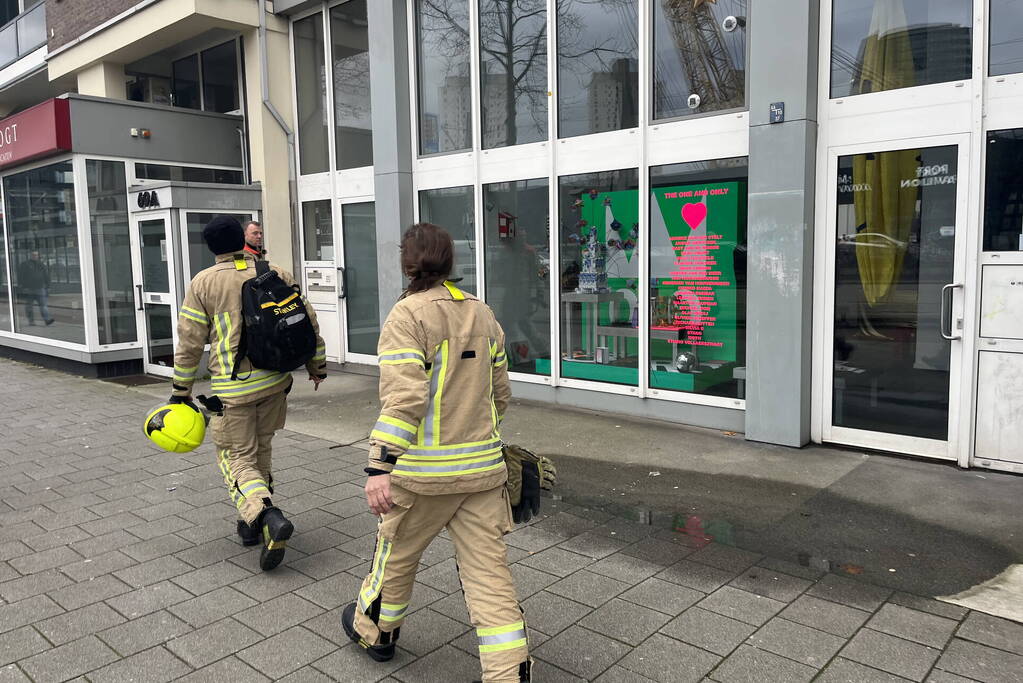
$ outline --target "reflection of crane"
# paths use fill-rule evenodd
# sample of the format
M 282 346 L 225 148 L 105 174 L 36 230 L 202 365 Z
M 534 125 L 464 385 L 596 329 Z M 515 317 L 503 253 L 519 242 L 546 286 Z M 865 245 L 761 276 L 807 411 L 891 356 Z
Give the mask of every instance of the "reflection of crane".
M 664 14 L 675 41 L 679 56 L 679 61 L 691 93 L 699 96 L 701 102 L 698 106 L 712 111 L 741 106 L 745 88 L 744 73 L 736 67 L 736 60 L 727 48 L 721 34 L 721 29 L 711 9 L 705 2 L 688 0 L 666 0 L 663 5 Z M 743 16 L 738 25 L 742 26 L 745 20 Z

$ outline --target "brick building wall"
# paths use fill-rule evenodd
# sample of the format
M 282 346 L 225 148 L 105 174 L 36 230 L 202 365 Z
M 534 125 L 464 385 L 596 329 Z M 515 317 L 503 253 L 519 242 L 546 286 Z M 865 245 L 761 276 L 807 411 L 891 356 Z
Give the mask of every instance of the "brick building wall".
M 48 48 L 51 52 L 137 4 L 139 0 L 46 0 L 47 27 L 49 31 Z

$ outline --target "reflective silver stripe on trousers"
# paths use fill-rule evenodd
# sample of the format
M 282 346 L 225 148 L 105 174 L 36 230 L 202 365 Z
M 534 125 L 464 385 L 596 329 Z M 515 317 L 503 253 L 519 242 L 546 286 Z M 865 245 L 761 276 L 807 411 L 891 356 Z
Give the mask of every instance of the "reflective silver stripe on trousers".
M 458 455 L 467 455 L 477 453 L 483 453 L 494 449 L 500 447 L 500 439 L 495 440 L 482 444 L 471 446 L 446 449 L 426 449 L 413 447 L 407 450 L 407 455 L 421 457 L 448 457 Z
M 381 606 L 380 611 L 380 615 L 383 617 L 387 617 L 393 620 L 395 620 L 403 616 L 408 611 L 408 605 L 399 609 L 389 609 Z
M 524 628 L 518 630 L 502 634 L 483 636 L 478 636 L 479 646 L 496 645 L 512 642 L 526 638 L 526 632 Z
M 373 431 L 377 431 L 394 436 L 398 437 L 406 441 L 413 441 L 416 437 L 415 433 L 405 429 L 379 420 L 374 426 Z
M 464 463 L 448 465 L 412 465 L 404 463 L 400 457 L 393 471 L 434 473 L 435 472 L 454 472 L 477 469 L 495 465 L 503 462 L 503 454 L 499 454 L 496 458 L 477 462 Z

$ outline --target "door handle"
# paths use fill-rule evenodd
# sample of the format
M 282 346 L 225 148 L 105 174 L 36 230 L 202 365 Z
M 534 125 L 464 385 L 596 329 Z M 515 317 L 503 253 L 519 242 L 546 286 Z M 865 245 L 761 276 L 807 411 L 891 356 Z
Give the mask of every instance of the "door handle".
M 348 287 L 346 269 L 342 266 L 337 266 L 338 276 L 338 299 L 343 301 L 347 296 L 347 285 Z
M 941 293 L 940 330 L 941 336 L 945 339 L 951 341 L 962 339 L 962 335 L 957 335 L 953 333 L 952 314 L 952 293 L 956 289 L 964 288 L 964 285 L 960 283 L 951 283 L 942 287 Z M 947 321 L 947 333 L 946 330 L 946 319 Z
M 142 285 L 136 285 L 137 293 L 138 298 L 137 311 L 143 311 L 144 307 L 142 289 Z

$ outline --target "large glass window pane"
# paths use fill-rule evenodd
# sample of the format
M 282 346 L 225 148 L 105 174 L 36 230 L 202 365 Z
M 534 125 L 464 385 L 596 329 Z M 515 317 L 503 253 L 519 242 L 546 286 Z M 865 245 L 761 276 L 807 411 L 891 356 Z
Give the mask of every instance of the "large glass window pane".
M 973 5 L 972 0 L 834 0 L 831 97 L 836 98 L 970 78 L 972 43 L 971 32 Z
M 990 59 L 989 74 L 993 76 L 1023 72 L 1023 0 L 990 0 Z
M 131 342 L 137 340 L 135 302 L 127 198 L 127 186 L 124 162 L 88 160 L 86 166 L 94 273 L 96 292 L 99 339 L 99 344 L 113 344 Z
M 455 250 L 453 279 L 457 279 L 460 288 L 475 295 L 477 291 L 475 258 L 476 242 L 475 234 L 473 190 L 471 186 L 458 187 L 420 191 L 419 196 L 420 220 L 438 225 L 450 233 L 454 241 Z
M 241 170 L 178 166 L 146 163 L 135 163 L 135 170 L 136 178 L 140 180 L 155 180 L 239 184 L 244 184 L 244 176 Z
M 561 138 L 636 127 L 638 123 L 638 9 L 636 0 L 616 0 L 612 2 L 588 0 L 557 0 L 557 35 L 559 116 L 558 133 Z
M 11 291 L 8 273 L 7 251 L 6 251 L 4 218 L 2 209 L 0 209 L 0 330 L 7 331 L 12 331 L 11 306 Z
M 296 96 L 297 103 L 300 168 L 302 174 L 326 172 L 329 167 L 329 144 L 327 124 L 325 58 L 322 14 L 318 13 L 293 23 L 295 62 Z
M 376 356 L 380 329 L 375 208 L 372 202 L 342 205 L 342 217 L 344 244 L 347 314 L 348 352 Z
M 547 67 L 546 0 L 480 0 L 480 53 L 482 97 L 482 142 L 485 149 L 547 140 Z
M 745 369 L 746 295 L 746 217 L 748 166 L 745 157 L 651 167 L 650 228 L 650 387 L 734 398 L 744 398 Z
M 638 193 L 638 170 L 622 170 L 560 177 L 558 193 L 561 296 L 561 367 L 563 377 L 632 385 L 638 384 L 639 329 L 638 324 L 638 288 L 640 248 Z
M 5 24 L 15 18 L 20 13 L 19 0 L 0 0 L 0 25 Z
M 833 425 L 844 427 L 942 440 L 947 439 L 950 357 L 950 343 L 941 336 L 942 286 L 953 281 L 956 226 L 957 147 L 952 146 L 847 156 L 839 158 L 834 325 Z
M 202 76 L 204 99 L 204 110 L 223 113 L 239 110 L 239 84 L 236 45 L 235 41 L 231 41 L 201 52 L 202 66 Z
M 336 158 L 338 170 L 372 165 L 373 161 L 370 86 L 370 64 L 368 48 L 368 28 L 366 0 L 351 0 L 330 10 L 331 41 L 332 46 Z
M 745 69 L 747 0 L 717 0 L 715 5 L 699 0 L 656 0 L 653 5 L 654 29 L 654 119 L 662 119 L 745 107 Z
M 550 331 L 550 277 L 548 179 L 538 179 L 485 185 L 483 189 L 486 298 L 506 334 L 506 348 L 510 371 L 544 375 L 551 374 Z
M 416 5 L 416 41 L 420 154 L 429 154 L 468 149 L 472 146 L 472 100 L 471 96 L 468 0 L 417 0 Z
M 74 177 L 71 161 L 64 161 L 5 177 L 3 181 L 11 264 L 18 301 L 15 313 L 15 332 L 81 344 L 85 343 L 84 320 L 74 188 Z
M 988 132 L 984 225 L 984 251 L 1023 251 L 1023 153 L 1023 129 Z
M 199 56 L 194 54 L 185 58 L 172 62 L 172 98 L 174 106 L 195 109 L 201 109 L 201 103 L 199 69 Z
M 202 235 L 203 228 L 216 216 L 221 214 L 217 213 L 195 212 L 186 212 L 186 231 L 188 246 L 189 265 L 190 277 L 194 278 L 200 271 L 215 264 L 215 257 L 209 249 Z M 243 226 L 252 218 L 251 214 L 223 214 L 234 216 Z
M 332 216 L 331 199 L 303 202 L 302 207 L 304 238 L 304 254 L 307 261 L 334 261 Z

